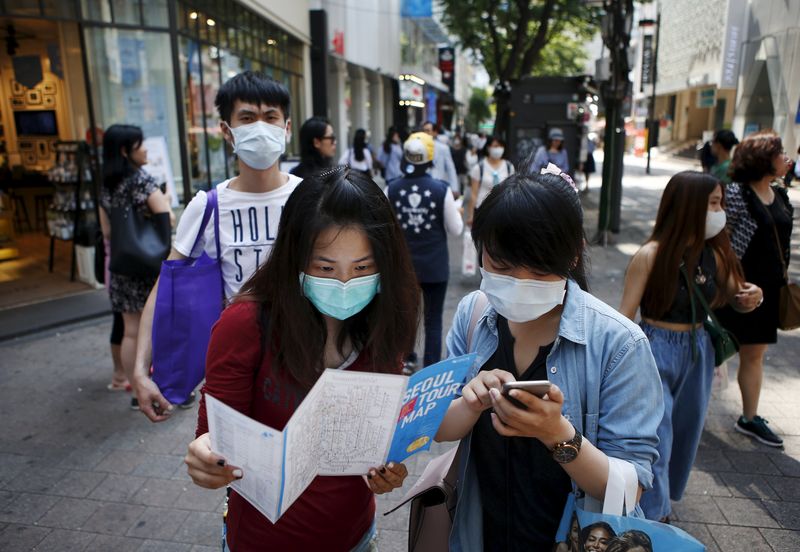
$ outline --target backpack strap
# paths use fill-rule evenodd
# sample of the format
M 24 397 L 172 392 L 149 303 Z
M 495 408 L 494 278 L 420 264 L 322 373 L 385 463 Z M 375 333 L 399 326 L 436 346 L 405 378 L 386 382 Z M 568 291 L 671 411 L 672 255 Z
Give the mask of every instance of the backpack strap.
M 467 340 L 467 347 L 466 351 L 468 354 L 471 350 L 473 341 L 473 335 L 477 325 L 477 323 L 484 311 L 488 303 L 488 299 L 484 292 L 479 290 L 473 304 L 470 322 L 468 327 Z

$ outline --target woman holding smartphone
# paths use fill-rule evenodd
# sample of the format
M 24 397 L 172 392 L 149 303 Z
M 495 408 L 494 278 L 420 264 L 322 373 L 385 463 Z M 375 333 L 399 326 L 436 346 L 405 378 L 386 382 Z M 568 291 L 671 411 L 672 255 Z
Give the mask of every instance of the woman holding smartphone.
M 205 404 L 206 392 L 257 421 L 281 430 L 325 368 L 400 374 L 403 356 L 413 345 L 418 319 L 419 290 L 402 232 L 385 195 L 373 181 L 357 171 L 341 168 L 304 180 L 291 195 L 284 209 L 271 258 L 254 274 L 214 326 L 207 354 L 206 378 L 198 416 L 197 439 L 191 443 L 186 459 L 189 474 L 195 483 L 206 488 L 220 488 L 246 475 L 210 450 Z M 403 464 L 390 464 L 373 468 L 365 477 L 317 477 L 275 525 L 238 494 L 231 492 L 227 520 L 227 542 L 231 550 L 295 550 L 368 551 L 375 534 L 375 494 L 387 492 L 401 485 L 408 472 Z
M 637 326 L 587 292 L 582 210 L 575 186 L 566 175 L 529 175 L 526 166 L 492 190 L 475 214 L 472 233 L 481 260 L 482 288 L 460 302 L 447 342 L 450 357 L 476 351 L 479 359 L 460 396 L 452 402 L 436 438 L 440 441 L 464 440 L 459 463 L 458 501 L 450 543 L 450 550 L 551 550 L 567 498 L 576 487 L 598 500 L 603 498 L 608 478 L 608 455 L 631 461 L 637 472 L 641 489 L 651 488 L 652 465 L 655 460 L 661 396 L 659 378 L 647 339 Z M 509 395 L 526 408 L 516 406 L 500 392 L 504 383 L 518 380 L 549 380 L 551 387 L 543 398 L 516 388 Z

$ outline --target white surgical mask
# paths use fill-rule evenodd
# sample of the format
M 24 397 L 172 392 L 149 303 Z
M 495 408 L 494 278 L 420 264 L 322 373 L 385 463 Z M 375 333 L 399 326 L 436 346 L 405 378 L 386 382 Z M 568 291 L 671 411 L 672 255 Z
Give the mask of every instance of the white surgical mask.
M 705 240 L 711 239 L 719 234 L 726 226 L 726 214 L 724 210 L 718 211 L 708 211 L 707 213 L 705 229 Z
M 480 289 L 486 293 L 489 302 L 496 311 L 508 320 L 513 322 L 522 323 L 535 320 L 563 303 L 566 292 L 566 280 L 548 281 L 529 279 L 520 279 L 509 276 L 496 274 L 480 268 L 482 279 Z
M 286 148 L 287 134 L 286 129 L 280 126 L 269 124 L 262 121 L 252 123 L 233 128 L 228 125 L 233 137 L 233 150 L 246 165 L 255 170 L 265 170 L 275 164 Z
M 502 147 L 490 147 L 489 150 L 489 156 L 493 159 L 501 159 L 504 153 L 504 148 Z

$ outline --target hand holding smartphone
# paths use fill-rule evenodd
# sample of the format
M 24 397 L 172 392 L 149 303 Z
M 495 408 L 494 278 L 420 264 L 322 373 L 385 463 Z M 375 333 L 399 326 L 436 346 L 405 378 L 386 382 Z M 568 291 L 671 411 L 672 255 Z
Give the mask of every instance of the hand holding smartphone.
M 508 400 L 518 408 L 527 409 L 527 408 L 523 403 L 509 395 L 510 390 L 516 389 L 530 393 L 542 399 L 550 390 L 551 384 L 548 380 L 534 380 L 532 381 L 519 381 L 504 383 L 502 389 L 502 393 L 505 397 Z

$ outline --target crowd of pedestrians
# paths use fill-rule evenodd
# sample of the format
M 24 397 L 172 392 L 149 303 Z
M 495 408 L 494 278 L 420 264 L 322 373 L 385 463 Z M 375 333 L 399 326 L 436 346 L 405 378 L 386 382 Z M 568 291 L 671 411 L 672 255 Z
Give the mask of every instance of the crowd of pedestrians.
M 210 336 L 195 440 L 190 443 L 185 463 L 195 484 L 218 489 L 245 475 L 211 450 L 204 398 L 207 392 L 257 421 L 281 430 L 325 368 L 409 374 L 442 358 L 443 302 L 450 278 L 447 239 L 469 228 L 478 256 L 482 285 L 460 302 L 445 343 L 448 357 L 474 352 L 478 357 L 458 398 L 451 405 L 435 438 L 460 443 L 458 502 L 449 543 L 453 550 L 551 549 L 569 497 L 602 501 L 610 480 L 610 457 L 633 465 L 640 504 L 633 513 L 669 523 L 672 502 L 681 499 L 697 451 L 718 359 L 714 336 L 704 328 L 710 316 L 738 339 L 743 410 L 734 427 L 768 446 L 783 444 L 758 411 L 764 353 L 777 338 L 780 289 L 786 282 L 793 212 L 781 182 L 791 167 L 777 135 L 763 131 L 738 140 L 729 130 L 715 133 L 710 174 L 688 171 L 673 175 L 664 191 L 652 234 L 633 257 L 627 271 L 619 313 L 588 292 L 582 210 L 561 128 L 549 128 L 546 143 L 516 168 L 500 136 L 449 136 L 431 120 L 409 135 L 394 126 L 374 149 L 366 129 L 357 129 L 337 160 L 337 130 L 322 116 L 306 120 L 300 128 L 301 161 L 287 174 L 279 166 L 292 128 L 290 96 L 283 84 L 249 71 L 227 80 L 216 96 L 223 137 L 237 157 L 238 174 L 209 192 L 199 191 L 179 219 L 168 260 L 217 259 L 223 284 L 219 293 L 226 306 Z M 369 469 L 365 477 L 317 477 L 278 524 L 271 523 L 242 496 L 230 491 L 224 544 L 235 550 L 255 550 L 265 543 L 277 549 L 371 550 L 375 535 L 375 495 L 404 485 L 406 466 L 392 463 Z M 119 274 L 111 268 L 109 292 L 115 316 L 111 351 L 119 344 L 121 362 L 108 389 L 132 387 L 135 405 L 153 422 L 166 420 L 173 408 L 151 377 L 153 325 L 160 280 Z M 116 124 L 105 133 L 101 223 L 113 259 L 110 215 L 123 206 L 149 216 L 170 214 L 169 200 L 140 168 L 147 161 L 139 128 Z M 550 389 L 542 396 L 517 390 L 502 394 L 503 383 L 548 380 Z M 577 525 L 566 543 L 611 540 L 600 525 L 579 532 Z M 582 144 L 579 169 L 587 179 L 594 170 L 593 146 Z M 422 362 L 414 351 L 420 312 L 425 338 Z

